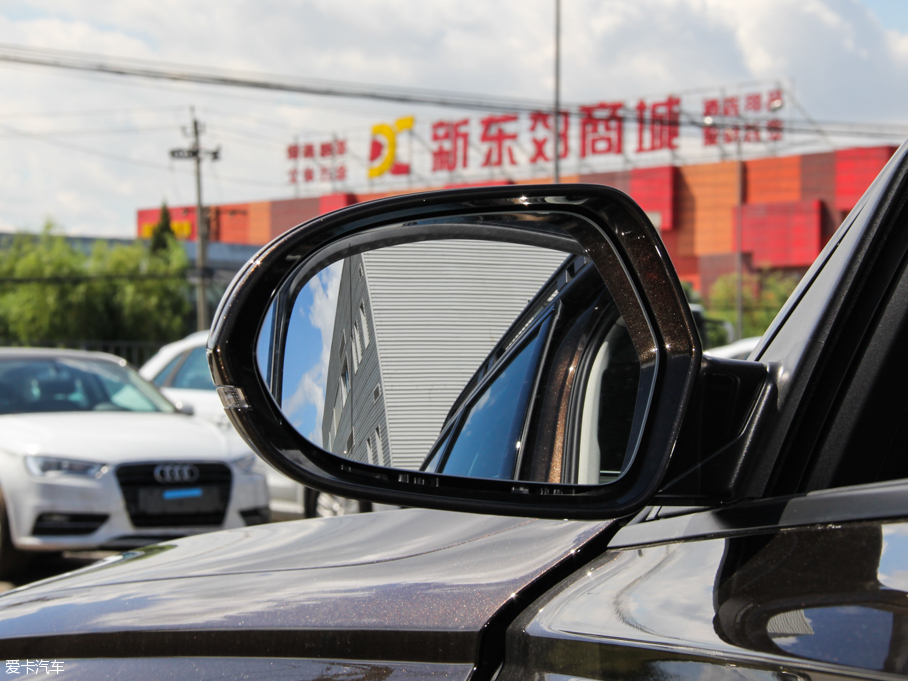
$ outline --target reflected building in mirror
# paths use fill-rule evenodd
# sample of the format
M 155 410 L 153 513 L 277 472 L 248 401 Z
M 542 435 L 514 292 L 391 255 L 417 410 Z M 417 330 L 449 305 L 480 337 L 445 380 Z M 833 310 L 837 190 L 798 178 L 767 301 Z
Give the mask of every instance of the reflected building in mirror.
M 458 240 L 421 242 L 371 251 L 344 259 L 340 281 L 326 384 L 321 440 L 328 451 L 362 462 L 417 470 L 435 441 L 452 405 L 485 358 L 522 310 L 565 259 L 566 253 L 507 243 Z

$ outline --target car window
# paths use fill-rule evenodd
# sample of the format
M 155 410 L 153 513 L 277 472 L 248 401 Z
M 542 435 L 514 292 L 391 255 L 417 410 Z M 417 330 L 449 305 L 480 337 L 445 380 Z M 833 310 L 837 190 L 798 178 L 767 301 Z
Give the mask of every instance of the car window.
M 179 353 L 158 373 L 154 377 L 152 381 L 156 386 L 161 387 L 165 385 L 165 383 L 173 371 L 174 367 L 182 360 L 186 353 Z
M 107 361 L 84 360 L 72 358 L 0 360 L 0 414 L 84 411 L 110 411 L 173 412 L 174 408 L 158 391 L 130 368 Z
M 215 391 L 215 386 L 209 369 L 206 357 L 206 350 L 203 346 L 194 349 L 190 352 L 170 383 L 170 387 L 175 388 Z
M 472 401 L 458 425 L 458 431 L 438 471 L 451 475 L 504 479 L 509 479 L 513 476 L 529 399 L 535 380 L 537 366 L 545 341 L 548 324 L 541 324 L 499 371 L 491 381 Z
M 904 265 L 897 283 L 877 318 L 866 326 L 866 337 L 845 380 L 818 448 L 806 477 L 805 491 L 908 478 L 908 400 L 904 388 L 908 375 L 908 355 L 905 351 L 908 335 L 908 265 Z
M 424 462 L 419 470 L 437 472 L 437 467 L 442 455 L 447 448 L 447 445 L 450 438 L 451 430 L 436 444 L 431 452 Z

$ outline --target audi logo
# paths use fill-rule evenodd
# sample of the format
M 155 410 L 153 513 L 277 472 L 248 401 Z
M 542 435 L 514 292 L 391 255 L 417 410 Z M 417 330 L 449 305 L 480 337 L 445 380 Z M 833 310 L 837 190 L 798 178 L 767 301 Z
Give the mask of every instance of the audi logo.
M 161 464 L 156 466 L 153 473 L 156 481 L 162 484 L 187 483 L 192 483 L 198 481 L 200 473 L 196 465 L 190 464 Z

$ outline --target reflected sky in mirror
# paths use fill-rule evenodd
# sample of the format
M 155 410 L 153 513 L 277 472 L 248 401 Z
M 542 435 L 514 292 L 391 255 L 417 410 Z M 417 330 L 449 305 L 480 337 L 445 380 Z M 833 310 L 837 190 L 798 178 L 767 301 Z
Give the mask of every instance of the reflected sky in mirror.
M 316 275 L 303 289 L 294 303 L 294 312 L 290 317 L 288 337 L 294 339 L 294 344 L 284 356 L 285 375 L 298 378 L 283 385 L 282 410 L 297 430 L 317 445 L 322 446 L 321 426 L 325 399 L 325 389 L 343 262 L 337 262 Z

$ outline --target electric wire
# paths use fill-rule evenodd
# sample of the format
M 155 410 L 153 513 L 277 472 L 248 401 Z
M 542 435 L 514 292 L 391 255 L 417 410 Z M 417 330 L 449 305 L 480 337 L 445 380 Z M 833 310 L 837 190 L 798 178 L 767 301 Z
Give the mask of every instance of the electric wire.
M 247 88 L 343 98 L 370 99 L 389 102 L 418 104 L 467 109 L 488 109 L 506 111 L 532 111 L 549 108 L 548 102 L 532 99 L 486 96 L 439 90 L 384 86 L 380 87 L 356 83 L 344 83 L 319 79 L 303 79 L 290 76 L 223 70 L 129 58 L 116 58 L 88 53 L 0 44 L 0 61 L 12 63 L 149 79 Z

